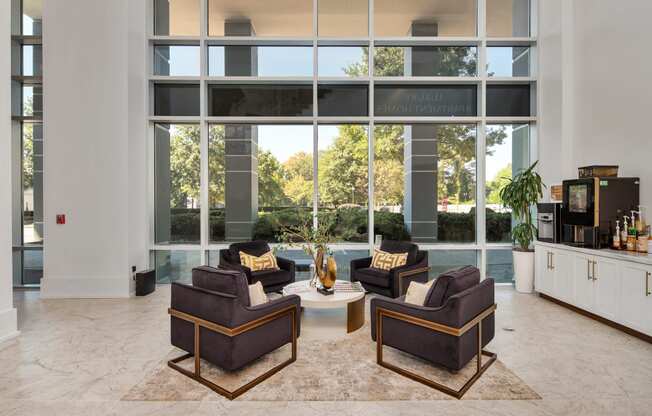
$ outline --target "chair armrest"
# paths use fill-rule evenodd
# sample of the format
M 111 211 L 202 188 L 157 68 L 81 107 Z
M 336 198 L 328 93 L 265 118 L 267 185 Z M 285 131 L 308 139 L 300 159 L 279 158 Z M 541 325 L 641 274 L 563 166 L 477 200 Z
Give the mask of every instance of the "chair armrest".
M 370 304 L 371 326 L 371 331 L 372 339 L 376 340 L 376 312 L 378 308 L 386 309 L 395 312 L 407 315 L 428 321 L 440 323 L 447 325 L 451 323 L 450 319 L 446 319 L 446 315 L 450 308 L 446 305 L 435 308 L 421 306 L 407 303 L 404 301 L 405 297 L 404 296 L 394 299 L 386 297 L 377 297 L 372 299 Z
M 171 309 L 203 319 L 224 326 L 230 326 L 232 319 L 234 306 L 240 302 L 235 295 L 217 292 L 176 282 L 171 283 Z
M 233 326 L 239 326 L 268 315 L 285 308 L 291 307 L 295 307 L 295 316 L 297 328 L 299 332 L 300 324 L 300 309 L 301 303 L 299 295 L 288 295 L 265 303 L 260 305 L 247 307 L 243 306 L 237 309 L 234 315 Z
M 277 263 L 280 268 L 284 270 L 290 271 L 294 271 L 295 269 L 295 261 L 281 257 L 276 257 Z
M 401 266 L 391 269 L 390 271 L 394 293 L 399 296 L 402 296 L 407 289 L 411 280 L 422 279 L 427 280 L 427 275 L 429 271 L 427 252 L 423 251 L 420 251 L 417 257 L 417 261 L 413 264 Z
M 370 267 L 372 261 L 372 257 L 364 257 L 366 258 L 362 258 L 351 260 L 350 265 L 350 279 L 353 283 L 355 276 L 355 271 L 359 269 L 366 268 Z

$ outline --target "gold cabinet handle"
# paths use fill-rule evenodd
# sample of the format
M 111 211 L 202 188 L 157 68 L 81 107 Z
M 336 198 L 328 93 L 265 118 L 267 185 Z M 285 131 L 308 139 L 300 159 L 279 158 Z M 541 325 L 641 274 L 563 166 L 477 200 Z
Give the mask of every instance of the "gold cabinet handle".
M 652 295 L 652 291 L 650 291 L 650 285 L 649 280 L 651 275 L 652 277 L 652 273 L 650 272 L 646 272 L 646 297 Z
M 551 265 L 551 270 L 555 270 L 554 261 L 554 253 L 552 252 L 550 253 Z
M 591 271 L 591 260 L 588 260 L 587 258 L 587 280 L 592 280 Z
M 551 252 L 547 252 L 547 266 L 548 270 L 550 270 L 552 269 L 551 262 L 551 257 L 552 253 Z

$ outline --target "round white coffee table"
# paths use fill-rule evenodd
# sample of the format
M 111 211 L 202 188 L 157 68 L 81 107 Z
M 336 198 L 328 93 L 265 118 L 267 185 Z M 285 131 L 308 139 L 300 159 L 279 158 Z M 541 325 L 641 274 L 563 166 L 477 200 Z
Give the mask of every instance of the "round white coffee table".
M 363 326 L 364 320 L 365 292 L 353 292 L 337 291 L 331 295 L 323 295 L 318 292 L 316 288 L 309 286 L 309 281 L 299 281 L 283 287 L 283 295 L 296 294 L 301 298 L 301 307 L 309 309 L 330 309 L 347 308 L 347 333 L 353 332 Z

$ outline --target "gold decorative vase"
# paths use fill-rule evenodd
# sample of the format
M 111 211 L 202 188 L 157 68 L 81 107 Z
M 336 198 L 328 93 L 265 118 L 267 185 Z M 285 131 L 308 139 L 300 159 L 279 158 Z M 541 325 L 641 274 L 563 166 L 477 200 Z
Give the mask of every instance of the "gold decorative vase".
M 328 256 L 326 263 L 326 270 L 322 270 L 322 272 L 320 275 L 320 281 L 322 285 L 325 289 L 330 289 L 334 286 L 336 279 L 337 271 L 337 267 L 336 262 L 333 256 Z

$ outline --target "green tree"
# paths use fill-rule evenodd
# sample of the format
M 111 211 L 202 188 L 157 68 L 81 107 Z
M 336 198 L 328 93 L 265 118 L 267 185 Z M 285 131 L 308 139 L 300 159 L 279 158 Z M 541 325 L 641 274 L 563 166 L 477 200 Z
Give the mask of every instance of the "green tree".
M 339 127 L 339 133 L 332 144 L 327 150 L 320 152 L 319 161 L 319 183 L 320 199 L 324 204 L 335 206 L 350 203 L 364 205 L 368 199 L 368 140 L 366 127 L 359 125 L 344 125 Z
M 225 161 L 225 135 L 224 126 L 220 125 L 215 125 L 210 127 L 209 134 L 208 165 L 209 163 L 209 206 L 213 208 L 225 207 L 225 184 L 226 180 Z
M 509 179 L 512 178 L 512 165 L 511 163 L 506 166 L 497 172 L 495 176 L 491 181 L 487 183 L 486 190 L 486 204 L 502 204 L 500 197 L 500 191 L 503 187 L 509 183 Z
M 23 175 L 22 173 L 23 181 L 23 188 L 28 189 L 33 188 L 34 168 L 33 133 L 33 125 L 29 123 L 23 123 L 23 140 L 22 155 Z
M 172 208 L 185 208 L 197 206 L 199 200 L 200 178 L 200 153 L 199 149 L 200 141 L 200 133 L 199 126 L 195 125 L 176 125 L 170 129 L 170 176 L 171 188 L 170 203 Z
M 290 157 L 287 161 L 283 163 L 283 169 L 285 174 L 285 178 L 283 186 L 284 193 L 289 200 L 295 205 L 300 206 L 311 206 L 313 198 L 313 164 L 312 155 L 305 152 L 298 152 Z
M 285 181 L 285 175 L 283 167 L 276 157 L 268 150 L 259 149 L 258 154 L 258 201 L 259 207 L 277 207 L 287 205 L 289 201 L 285 194 L 283 189 Z

